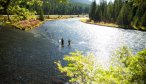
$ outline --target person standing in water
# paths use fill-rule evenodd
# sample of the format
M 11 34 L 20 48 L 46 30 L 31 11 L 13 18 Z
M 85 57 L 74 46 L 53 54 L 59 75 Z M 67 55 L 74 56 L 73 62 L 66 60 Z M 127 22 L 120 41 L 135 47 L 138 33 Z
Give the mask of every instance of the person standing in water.
M 68 40 L 68 46 L 70 46 L 71 42 L 71 40 Z
M 63 48 L 64 44 L 64 39 L 62 37 L 61 41 L 61 45 Z

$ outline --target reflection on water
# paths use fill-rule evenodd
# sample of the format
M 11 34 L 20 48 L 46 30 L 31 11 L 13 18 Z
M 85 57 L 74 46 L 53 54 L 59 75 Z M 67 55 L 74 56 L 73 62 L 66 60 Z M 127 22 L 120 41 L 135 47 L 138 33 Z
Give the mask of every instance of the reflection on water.
M 132 48 L 134 53 L 145 48 L 146 48 L 146 32 L 137 31 L 133 30 L 127 30 L 108 27 L 94 25 L 86 24 L 81 22 L 77 19 L 66 19 L 68 20 L 63 20 L 51 21 L 47 22 L 38 28 L 27 32 L 21 31 L 16 29 L 8 28 L 9 29 L 5 28 L 0 29 L 0 80 L 0 84 L 52 84 L 51 80 L 53 76 L 58 76 L 58 73 L 56 73 L 56 70 L 53 62 L 59 60 L 63 61 L 62 60 L 63 57 L 71 52 L 77 50 L 81 51 L 85 54 L 89 52 L 93 53 L 96 57 L 99 63 L 103 64 L 108 65 L 110 58 L 112 52 L 119 47 L 125 45 L 131 48 Z M 64 37 L 65 44 L 63 48 L 60 45 L 59 40 Z M 68 46 L 68 42 L 69 38 L 71 41 L 71 46 Z M 62 63 L 65 64 L 65 62 Z
M 128 47 L 133 49 L 133 53 L 134 53 L 145 48 L 146 48 L 146 32 L 137 31 L 133 30 L 127 30 L 115 28 L 101 26 L 86 24 L 81 22 L 80 23 L 78 19 L 71 19 L 67 20 L 63 20 L 53 21 L 47 22 L 39 28 L 38 27 L 37 31 L 47 38 L 48 38 L 50 42 L 57 46 L 58 44 L 59 46 L 58 40 L 62 38 L 62 36 L 65 40 L 65 44 L 67 45 L 67 40 L 70 39 L 72 40 L 71 49 L 65 47 L 61 52 L 68 52 L 64 54 L 68 54 L 71 51 L 77 50 L 82 51 L 87 53 L 88 52 L 94 53 L 100 63 L 104 63 L 104 64 L 108 62 L 112 52 L 116 49 L 121 46 L 128 46 Z

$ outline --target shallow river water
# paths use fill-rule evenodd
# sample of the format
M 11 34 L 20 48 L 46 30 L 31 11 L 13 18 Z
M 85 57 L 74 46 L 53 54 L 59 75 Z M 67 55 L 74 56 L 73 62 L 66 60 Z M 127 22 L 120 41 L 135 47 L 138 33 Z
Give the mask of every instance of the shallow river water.
M 0 27 L 0 84 L 52 84 L 52 77 L 56 77 L 57 75 L 57 70 L 56 70 L 53 62 L 58 60 L 62 60 L 63 56 L 69 54 L 69 52 L 73 52 L 76 50 L 81 51 L 85 54 L 89 53 L 93 53 L 96 57 L 98 62 L 105 65 L 108 65 L 110 60 L 110 56 L 112 55 L 113 51 L 122 46 L 126 46 L 132 49 L 134 54 L 135 53 L 141 50 L 146 48 L 146 32 L 139 31 L 135 30 L 128 30 L 117 28 L 108 27 L 88 24 L 83 23 L 79 21 L 80 20 L 76 18 L 74 19 L 58 20 L 54 21 L 50 21 L 46 22 L 41 26 L 35 29 L 26 32 L 19 30 L 11 28 L 5 27 Z M 59 41 L 62 37 L 63 38 L 65 42 L 63 49 L 60 45 Z M 71 41 L 71 46 L 68 46 L 68 42 L 69 38 Z

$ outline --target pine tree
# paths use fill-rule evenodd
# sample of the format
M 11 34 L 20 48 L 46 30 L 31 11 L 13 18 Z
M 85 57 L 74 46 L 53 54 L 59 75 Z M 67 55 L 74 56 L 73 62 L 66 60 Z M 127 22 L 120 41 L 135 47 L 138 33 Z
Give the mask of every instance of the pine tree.
M 146 27 L 146 10 L 145 12 L 141 19 L 141 25 L 145 27 Z
M 113 17 L 112 13 L 113 15 L 113 3 L 111 2 L 109 2 L 107 6 L 107 11 L 106 9 L 107 13 L 106 18 L 107 20 L 105 21 L 110 22 L 114 22 L 113 19 L 112 15 Z
M 96 6 L 96 1 L 94 0 L 91 5 L 91 6 L 90 10 L 89 15 L 90 20 L 95 20 L 95 16 Z
M 96 9 L 94 20 L 98 22 L 102 21 L 101 20 L 101 13 L 100 6 L 97 6 Z
M 101 2 L 100 3 L 100 15 L 101 13 L 100 17 L 101 15 L 101 20 L 105 22 L 107 18 L 106 19 L 107 11 L 107 2 L 104 0 Z
M 137 6 L 137 10 L 135 16 L 133 20 L 133 25 L 135 25 L 137 27 L 141 26 L 141 21 L 143 20 L 141 20 L 146 10 L 146 3 L 145 3 L 141 1 L 142 2 L 138 3 L 140 5 Z
M 131 27 L 132 13 L 132 8 L 130 4 L 126 2 L 125 2 L 121 10 L 117 19 L 117 24 L 123 27 L 127 27 L 125 28 L 129 27 L 127 28 Z
M 113 11 L 112 18 L 114 18 L 114 22 L 115 22 L 118 16 L 123 5 L 123 1 L 121 0 L 115 0 L 113 6 Z
M 43 10 L 41 8 L 40 11 L 39 20 L 44 21 L 44 17 Z

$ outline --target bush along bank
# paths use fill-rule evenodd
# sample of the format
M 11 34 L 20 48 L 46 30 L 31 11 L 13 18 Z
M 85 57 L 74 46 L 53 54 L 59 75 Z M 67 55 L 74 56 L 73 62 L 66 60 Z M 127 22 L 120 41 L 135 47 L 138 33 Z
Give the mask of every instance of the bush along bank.
M 42 24 L 42 21 L 33 19 L 29 19 L 31 20 L 23 20 L 16 23 L 11 24 L 13 25 L 17 28 L 23 30 L 29 30 L 33 28 L 35 28 Z

